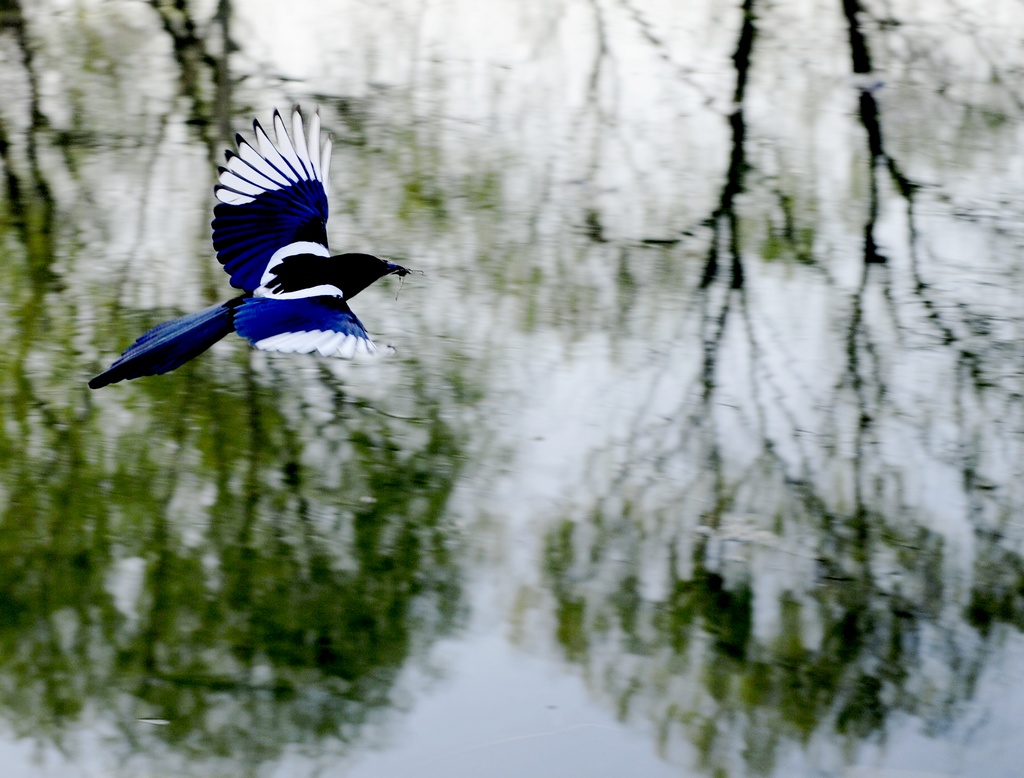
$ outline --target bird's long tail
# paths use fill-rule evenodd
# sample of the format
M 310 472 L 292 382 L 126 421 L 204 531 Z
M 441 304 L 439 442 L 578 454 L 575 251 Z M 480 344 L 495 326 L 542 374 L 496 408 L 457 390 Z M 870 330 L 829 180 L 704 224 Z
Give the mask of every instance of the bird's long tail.
M 128 380 L 143 376 L 162 374 L 171 371 L 205 351 L 218 341 L 234 330 L 234 310 L 246 297 L 241 296 L 225 303 L 213 306 L 158 325 L 141 336 L 105 371 L 90 380 L 88 386 L 95 389 L 124 380 Z

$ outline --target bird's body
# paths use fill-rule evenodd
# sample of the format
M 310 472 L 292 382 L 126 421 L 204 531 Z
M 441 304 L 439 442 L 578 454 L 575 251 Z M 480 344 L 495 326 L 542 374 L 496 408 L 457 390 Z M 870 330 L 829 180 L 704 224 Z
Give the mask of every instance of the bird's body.
M 369 254 L 353 253 L 331 256 L 326 233 L 331 140 L 320 142 L 320 115 L 313 115 L 307 140 L 300 111 L 293 111 L 291 136 L 277 110 L 273 117 L 276 145 L 256 120 L 253 124 L 256 147 L 237 135 L 238 153 L 226 152 L 227 164 L 219 170 L 213 226 L 213 242 L 217 257 L 241 295 L 225 303 L 163 323 L 144 334 L 107 369 L 88 383 L 94 389 L 123 380 L 169 372 L 200 354 L 233 331 L 261 350 L 309 353 L 348 358 L 378 350 L 347 302 L 385 274 L 407 275 L 408 269 Z

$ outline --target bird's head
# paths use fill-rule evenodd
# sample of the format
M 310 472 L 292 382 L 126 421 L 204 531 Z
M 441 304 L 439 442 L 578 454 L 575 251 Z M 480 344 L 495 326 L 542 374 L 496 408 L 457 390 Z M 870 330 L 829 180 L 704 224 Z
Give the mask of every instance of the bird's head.
M 397 275 L 402 278 L 412 272 L 407 268 L 373 255 L 360 253 L 347 253 L 331 258 L 337 263 L 335 267 L 340 279 L 339 287 L 343 292 L 345 299 L 350 299 L 379 279 L 387 275 Z

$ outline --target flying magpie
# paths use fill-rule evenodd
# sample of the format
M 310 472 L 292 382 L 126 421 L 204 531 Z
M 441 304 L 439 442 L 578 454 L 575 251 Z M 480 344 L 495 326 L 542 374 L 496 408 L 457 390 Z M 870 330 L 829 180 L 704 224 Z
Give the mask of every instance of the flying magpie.
M 213 224 L 213 245 L 232 285 L 245 293 L 229 301 L 165 322 L 143 334 L 109 368 L 88 382 L 93 390 L 123 380 L 169 372 L 197 356 L 232 331 L 264 351 L 311 353 L 344 358 L 378 350 L 347 302 L 384 275 L 407 276 L 409 269 L 372 255 L 360 253 L 330 254 L 326 232 L 331 137 L 321 140 L 320 116 L 314 113 L 306 138 L 301 112 L 296 107 L 291 116 L 291 136 L 279 111 L 273 112 L 274 143 L 257 120 L 253 122 L 255 145 L 236 134 L 237 153 L 226 150 L 226 165 L 219 168 Z

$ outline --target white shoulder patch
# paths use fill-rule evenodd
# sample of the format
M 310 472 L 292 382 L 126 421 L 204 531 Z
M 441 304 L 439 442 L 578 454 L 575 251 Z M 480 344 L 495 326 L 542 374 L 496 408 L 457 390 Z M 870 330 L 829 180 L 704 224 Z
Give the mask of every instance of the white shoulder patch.
M 267 289 L 265 284 L 274 278 L 271 270 L 289 257 L 301 254 L 310 254 L 327 258 L 331 255 L 326 247 L 319 243 L 307 241 L 297 241 L 279 249 L 272 255 L 261 278 L 260 285 L 254 292 L 254 296 L 276 299 L 297 299 L 316 296 L 325 296 L 343 297 L 343 292 L 336 286 L 325 284 L 289 292 L 280 292 Z

